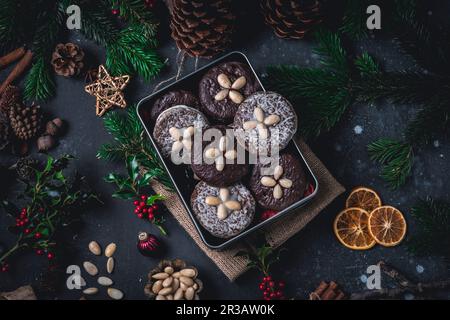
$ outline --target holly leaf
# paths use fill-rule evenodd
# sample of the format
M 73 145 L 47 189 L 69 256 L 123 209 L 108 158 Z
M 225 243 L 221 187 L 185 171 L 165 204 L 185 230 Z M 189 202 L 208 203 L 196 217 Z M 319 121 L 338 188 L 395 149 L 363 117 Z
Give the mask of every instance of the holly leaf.
M 136 156 L 132 157 L 128 157 L 127 160 L 127 167 L 129 176 L 134 183 L 137 179 L 139 175 L 139 164 L 136 158 Z
M 141 178 L 143 179 L 140 179 L 138 183 L 139 187 L 144 187 L 148 185 L 150 181 L 153 177 L 153 175 L 149 173 L 147 173 Z
M 158 194 L 150 196 L 147 200 L 147 204 L 146 202 L 147 205 L 152 205 L 157 201 L 161 201 L 165 200 L 165 197 L 159 194 Z
M 112 197 L 117 199 L 128 200 L 132 199 L 135 197 L 135 193 L 132 190 L 128 189 L 122 189 L 112 194 Z
M 122 177 L 119 175 L 115 173 L 109 173 L 105 178 L 104 176 L 104 180 L 109 183 L 118 183 L 118 181 L 122 180 Z
M 44 172 L 50 172 L 51 168 L 52 169 L 54 162 L 54 158 L 50 156 L 48 156 L 45 168 L 44 167 Z

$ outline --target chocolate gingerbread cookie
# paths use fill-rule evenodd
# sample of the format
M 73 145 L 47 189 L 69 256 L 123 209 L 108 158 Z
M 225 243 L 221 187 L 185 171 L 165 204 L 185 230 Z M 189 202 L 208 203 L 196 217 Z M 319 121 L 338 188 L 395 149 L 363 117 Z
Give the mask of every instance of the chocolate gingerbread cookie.
M 190 163 L 191 151 L 193 143 L 193 139 L 196 132 L 200 132 L 204 127 L 208 126 L 208 121 L 204 115 L 199 111 L 193 108 L 186 106 L 175 106 L 166 110 L 159 115 L 154 126 L 153 136 L 160 149 L 161 152 L 164 157 L 171 157 L 172 161 L 177 164 L 184 163 Z
M 199 96 L 203 111 L 209 116 L 220 122 L 227 124 L 231 123 L 240 104 L 244 101 L 246 97 L 259 90 L 260 86 L 253 73 L 246 65 L 238 62 L 226 62 L 211 69 L 204 75 L 199 84 Z
M 281 211 L 302 198 L 307 184 L 305 173 L 299 160 L 288 152 L 280 155 L 278 164 L 274 166 L 269 163 L 255 165 L 253 171 L 250 181 L 250 187 L 259 205 L 266 209 Z
M 191 196 L 191 205 L 194 213 L 201 225 L 213 235 L 220 238 L 230 238 L 240 233 L 250 225 L 253 219 L 255 212 L 255 201 L 249 190 L 243 184 L 238 183 L 228 187 L 220 188 L 210 186 L 202 181 L 197 184 Z
M 184 90 L 179 90 L 175 91 L 171 91 L 165 94 L 156 100 L 153 105 L 151 110 L 150 117 L 152 121 L 156 121 L 156 120 L 161 113 L 171 107 L 179 105 L 185 105 L 190 107 L 197 108 L 199 105 L 198 99 L 191 92 Z
M 272 92 L 257 92 L 246 99 L 240 106 L 235 116 L 233 125 L 237 141 L 251 153 L 256 154 L 265 154 L 269 155 L 275 152 L 276 149 L 281 150 L 285 148 L 297 130 L 297 116 L 290 102 L 278 93 Z
M 245 163 L 245 150 L 237 144 L 232 128 L 221 125 L 217 126 L 209 127 L 203 131 L 204 140 L 207 136 L 207 141 L 203 141 L 202 148 L 195 148 L 192 154 L 191 166 L 194 173 L 202 180 L 213 186 L 220 187 L 230 185 L 238 181 L 248 173 L 248 167 Z M 240 156 L 238 159 L 238 152 Z

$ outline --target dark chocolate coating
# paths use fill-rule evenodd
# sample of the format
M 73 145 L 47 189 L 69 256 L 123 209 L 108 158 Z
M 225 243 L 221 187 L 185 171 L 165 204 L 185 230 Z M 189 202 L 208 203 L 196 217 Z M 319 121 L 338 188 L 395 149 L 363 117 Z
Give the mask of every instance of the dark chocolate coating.
M 217 171 L 215 163 L 206 163 L 204 160 L 204 153 L 207 147 L 218 143 L 217 141 L 204 141 L 202 145 L 202 152 L 192 152 L 191 168 L 198 177 L 212 186 L 219 187 L 228 186 L 242 179 L 248 172 L 248 167 L 245 163 L 241 164 L 236 164 L 237 159 L 234 160 L 234 163 L 225 163 L 225 168 L 221 171 Z M 232 128 L 222 125 L 210 127 L 209 128 L 221 130 L 223 136 L 227 135 L 229 142 L 227 150 L 235 150 L 238 146 L 234 136 Z M 241 148 L 241 152 L 245 152 L 243 148 Z M 225 132 L 228 128 L 228 134 Z
M 285 178 L 290 179 L 293 183 L 290 188 L 283 188 L 282 186 L 283 196 L 279 199 L 275 199 L 273 195 L 273 187 L 267 187 L 261 184 L 261 178 L 265 175 L 261 175 L 261 167 L 269 167 L 269 163 L 265 165 L 261 164 L 255 165 L 252 174 L 250 181 L 250 188 L 256 200 L 261 207 L 272 210 L 281 211 L 302 198 L 307 184 L 305 173 L 299 160 L 291 154 L 285 153 L 280 155 L 279 163 L 283 168 L 283 174 L 280 179 Z M 273 178 L 273 176 L 268 175 L 269 176 Z
M 162 96 L 155 101 L 152 107 L 150 116 L 152 121 L 156 121 L 157 117 L 164 111 L 171 107 L 179 105 L 185 105 L 190 107 L 197 108 L 199 104 L 197 97 L 192 93 L 188 91 L 184 90 L 179 90 L 175 91 L 171 91 Z
M 223 89 L 219 84 L 217 80 L 218 75 L 222 73 L 226 74 L 232 83 L 237 79 L 243 75 L 246 79 L 246 85 L 238 91 L 243 95 L 244 99 L 248 96 L 257 91 L 260 90 L 260 86 L 253 73 L 246 65 L 238 62 L 226 62 L 209 70 L 202 78 L 199 85 L 199 98 L 202 106 L 202 110 L 209 116 L 218 121 L 229 125 L 232 122 L 239 105 L 235 103 L 228 97 L 220 101 L 216 101 L 215 98 L 216 94 Z

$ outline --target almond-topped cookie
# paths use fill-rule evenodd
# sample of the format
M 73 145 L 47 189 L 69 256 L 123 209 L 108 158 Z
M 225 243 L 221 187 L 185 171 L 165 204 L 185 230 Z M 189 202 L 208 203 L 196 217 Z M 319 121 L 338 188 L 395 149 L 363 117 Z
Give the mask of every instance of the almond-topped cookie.
M 239 107 L 234 119 L 233 125 L 237 141 L 248 150 L 252 154 L 270 155 L 285 148 L 294 135 L 297 130 L 297 116 L 290 102 L 285 98 L 279 94 L 274 92 L 257 92 L 246 99 Z
M 292 204 L 298 201 L 303 197 L 307 182 L 305 173 L 299 160 L 288 152 L 280 155 L 278 163 L 275 166 L 270 163 L 261 163 L 254 166 L 253 172 L 250 181 L 250 188 L 258 203 L 262 208 L 280 211 L 286 208 Z
M 183 90 L 178 90 L 174 91 L 170 91 L 165 94 L 156 100 L 153 105 L 151 109 L 150 117 L 152 121 L 155 121 L 162 112 L 174 106 L 183 105 L 189 106 L 193 108 L 198 108 L 199 104 L 198 100 L 194 94 L 189 91 Z
M 245 150 L 240 146 L 236 142 L 232 128 L 226 126 L 220 125 L 206 128 L 204 131 L 204 137 L 211 136 L 207 141 L 203 141 L 202 148 L 192 152 L 191 168 L 198 178 L 213 186 L 219 187 L 230 185 L 242 179 L 248 172 L 248 166 L 245 162 Z M 241 157 L 238 157 L 240 152 Z
M 250 225 L 253 219 L 255 212 L 255 201 L 249 190 L 242 183 L 237 183 L 231 186 L 220 188 L 210 186 L 204 182 L 198 182 L 191 197 L 191 205 L 194 213 L 200 224 L 214 236 L 221 238 L 230 238 L 240 233 Z
M 166 157 L 170 157 L 175 164 L 186 163 L 190 163 L 191 149 L 192 149 L 194 136 L 197 132 L 201 132 L 209 123 L 205 116 L 199 111 L 193 108 L 186 106 L 175 106 L 166 110 L 160 114 L 156 121 L 153 132 L 153 136 L 160 149 L 163 156 Z
M 232 123 L 236 112 L 241 103 L 250 95 L 261 89 L 259 84 L 252 71 L 244 64 L 237 62 L 226 62 L 210 69 L 202 78 L 199 85 L 199 98 L 202 106 L 202 110 L 209 116 L 217 121 L 227 124 Z

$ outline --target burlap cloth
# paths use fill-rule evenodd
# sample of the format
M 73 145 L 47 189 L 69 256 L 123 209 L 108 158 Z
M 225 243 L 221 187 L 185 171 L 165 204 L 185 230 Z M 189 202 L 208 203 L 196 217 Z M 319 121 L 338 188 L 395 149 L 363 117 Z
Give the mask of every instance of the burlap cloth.
M 274 248 L 278 247 L 302 229 L 328 205 L 338 196 L 346 190 L 343 187 L 330 173 L 322 163 L 311 150 L 303 141 L 299 140 L 297 142 L 305 158 L 318 180 L 319 184 L 319 190 L 317 195 L 310 203 L 267 227 L 265 234 L 267 242 Z M 194 225 L 177 194 L 170 192 L 163 188 L 161 184 L 153 181 L 152 186 L 154 191 L 163 195 L 167 198 L 165 204 L 168 209 L 192 238 L 200 248 L 218 267 L 232 282 L 247 270 L 247 259 L 243 257 L 235 257 L 234 254 L 245 247 L 241 244 L 236 244 L 226 250 L 220 251 L 211 250 L 203 243 Z

